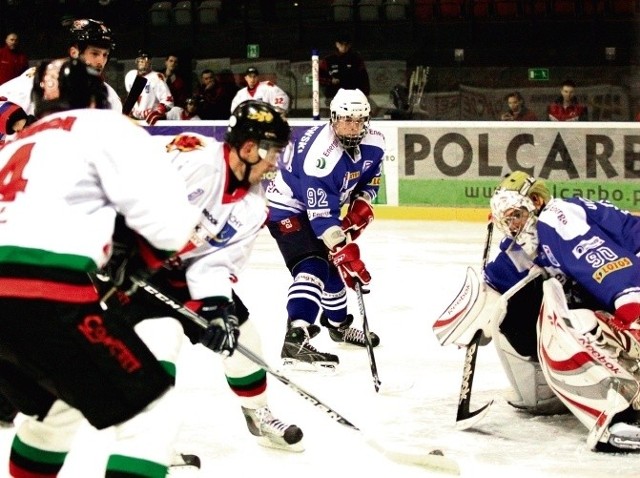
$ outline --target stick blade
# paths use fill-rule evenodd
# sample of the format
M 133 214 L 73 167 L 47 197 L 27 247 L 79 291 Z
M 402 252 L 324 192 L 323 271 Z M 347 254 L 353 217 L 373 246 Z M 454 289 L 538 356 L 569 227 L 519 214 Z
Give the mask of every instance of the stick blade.
M 406 448 L 400 448 L 396 446 L 385 446 L 372 437 L 365 437 L 366 443 L 379 452 L 388 459 L 396 463 L 417 466 L 434 471 L 454 475 L 460 475 L 460 466 L 456 460 L 447 456 L 439 449 L 420 449 L 416 447 Z
M 481 421 L 488 412 L 490 407 L 494 402 L 493 398 L 492 400 L 476 411 L 467 413 L 462 416 L 458 415 L 456 419 L 456 423 L 455 428 L 458 430 L 465 430 L 471 428 L 476 424 Z

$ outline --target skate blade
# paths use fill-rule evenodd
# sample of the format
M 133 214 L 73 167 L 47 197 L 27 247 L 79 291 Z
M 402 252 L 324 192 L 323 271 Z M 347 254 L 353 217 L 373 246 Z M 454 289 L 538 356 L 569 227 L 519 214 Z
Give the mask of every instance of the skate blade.
M 304 444 L 303 446 L 302 440 L 296 443 L 292 444 L 288 444 L 282 439 L 271 439 L 264 436 L 256 437 L 257 443 L 262 447 L 281 450 L 289 452 L 299 453 L 305 451 Z
M 610 436 L 609 443 L 615 447 L 627 451 L 640 451 L 640 442 L 638 441 L 616 436 Z
M 285 370 L 292 371 L 315 372 L 325 375 L 334 375 L 337 371 L 337 364 L 332 362 L 315 362 L 311 363 L 289 358 L 283 358 L 283 367 Z

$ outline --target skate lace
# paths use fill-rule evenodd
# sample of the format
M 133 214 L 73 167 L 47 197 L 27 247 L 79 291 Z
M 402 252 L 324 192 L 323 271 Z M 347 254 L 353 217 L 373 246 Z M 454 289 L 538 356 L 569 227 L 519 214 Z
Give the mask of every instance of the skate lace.
M 349 327 L 344 333 L 344 341 L 354 343 L 364 344 L 365 340 L 363 331 Z
M 278 419 L 273 416 L 268 408 L 264 408 L 256 411 L 256 415 L 258 416 L 260 423 L 260 428 L 263 434 L 266 433 L 274 434 L 280 436 L 284 435 L 285 432 L 290 425 L 285 423 Z

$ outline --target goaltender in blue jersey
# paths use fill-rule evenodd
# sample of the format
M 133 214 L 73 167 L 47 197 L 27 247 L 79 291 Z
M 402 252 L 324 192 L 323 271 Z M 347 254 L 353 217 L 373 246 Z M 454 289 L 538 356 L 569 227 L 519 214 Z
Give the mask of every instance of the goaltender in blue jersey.
M 553 198 L 544 182 L 517 170 L 502 180 L 491 200 L 492 223 L 507 236 L 502 240 L 499 254 L 485 268 L 484 279 L 493 290 L 503 295 L 532 271 L 542 268 L 547 279 L 532 283 L 510 299 L 501 321 L 491 328 L 498 352 L 514 392 L 508 403 L 532 413 L 555 414 L 566 406 L 589 431 L 588 444 L 596 451 L 613 451 L 640 450 L 640 327 L 640 218 L 605 201 L 594 201 L 579 197 L 565 199 Z
M 377 197 L 385 148 L 385 137 L 378 131 L 369 127 L 370 105 L 365 95 L 359 90 L 340 89 L 332 101 L 330 107 L 331 117 L 329 123 L 310 128 L 294 144 L 291 153 L 267 190 L 270 213 L 268 227 L 278 246 L 293 279 L 289 289 L 287 302 L 288 326 L 281 355 L 286 365 L 295 368 L 334 371 L 340 359 L 334 354 L 318 352 L 308 341 L 322 330 L 314 323 L 319 319 L 334 341 L 360 346 L 365 346 L 364 333 L 352 327 L 353 317 L 347 313 L 346 286 L 353 288 L 356 282 L 367 285 L 371 277 L 360 257 L 358 245 L 354 241 L 373 219 L 372 201 Z M 371 333 L 372 345 L 378 345 L 379 338 Z M 341 219 L 341 208 L 348 204 L 347 213 Z

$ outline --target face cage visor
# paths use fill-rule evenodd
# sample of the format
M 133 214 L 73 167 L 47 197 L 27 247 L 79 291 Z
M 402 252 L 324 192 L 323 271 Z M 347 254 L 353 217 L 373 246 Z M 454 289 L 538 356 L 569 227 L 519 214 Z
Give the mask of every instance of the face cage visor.
M 357 118 L 350 116 L 336 116 L 332 118 L 331 123 L 332 127 L 342 146 L 346 149 L 354 148 L 358 146 L 368 131 L 369 125 L 369 116 Z

